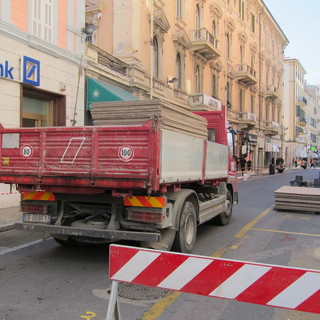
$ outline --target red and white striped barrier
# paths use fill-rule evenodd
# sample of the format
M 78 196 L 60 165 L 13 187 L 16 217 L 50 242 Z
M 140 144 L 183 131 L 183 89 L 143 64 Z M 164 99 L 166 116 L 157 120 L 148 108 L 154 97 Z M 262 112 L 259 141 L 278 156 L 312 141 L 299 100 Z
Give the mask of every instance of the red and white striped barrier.
M 110 278 L 114 281 L 120 281 L 143 285 L 208 296 L 235 300 L 249 303 L 315 313 L 320 314 L 320 271 L 271 265 L 267 265 L 209 257 L 182 254 L 115 245 L 110 245 Z

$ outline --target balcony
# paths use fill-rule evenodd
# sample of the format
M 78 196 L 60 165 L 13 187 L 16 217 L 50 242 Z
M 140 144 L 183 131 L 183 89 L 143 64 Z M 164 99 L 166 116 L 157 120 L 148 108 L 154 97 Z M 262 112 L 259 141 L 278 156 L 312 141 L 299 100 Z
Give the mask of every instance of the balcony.
M 280 96 L 278 88 L 277 88 L 273 86 L 266 86 L 265 92 L 265 96 L 268 98 L 275 99 L 273 100 L 278 99 L 279 99 Z
M 280 124 L 276 122 L 272 121 L 267 121 L 265 127 L 266 131 L 265 134 L 271 136 L 278 135 L 280 132 Z
M 256 115 L 252 113 L 248 112 L 242 112 L 241 114 L 240 112 L 239 123 L 242 124 L 243 124 L 250 129 L 253 129 L 257 124 L 257 122 Z
M 202 29 L 198 29 L 192 30 L 191 35 L 191 50 L 196 53 L 200 54 L 203 57 L 208 61 L 213 60 L 221 56 L 221 54 L 218 49 L 218 42 L 216 38 L 214 38 L 212 34 L 205 28 L 200 28 Z
M 89 66 L 93 68 L 93 69 L 98 68 L 105 71 L 110 72 L 115 75 L 115 74 L 119 74 L 123 76 L 126 76 L 128 71 L 128 64 L 125 63 L 104 51 L 102 50 L 98 47 L 92 44 L 88 43 L 86 45 L 86 55 L 88 63 Z
M 256 77 L 256 71 L 248 65 L 246 64 L 240 64 L 242 65 L 237 65 L 236 76 L 237 80 L 249 86 L 251 86 L 257 84 L 258 81 Z
M 296 117 L 296 124 L 301 127 L 307 126 L 306 125 L 307 123 L 306 118 L 299 116 L 301 117 Z
M 306 98 L 305 98 L 301 96 L 297 98 L 297 103 L 298 105 L 304 107 L 305 105 L 306 107 L 308 103 Z
M 100 1 L 98 0 L 85 0 L 85 12 L 88 13 L 100 12 L 101 10 L 100 5 Z

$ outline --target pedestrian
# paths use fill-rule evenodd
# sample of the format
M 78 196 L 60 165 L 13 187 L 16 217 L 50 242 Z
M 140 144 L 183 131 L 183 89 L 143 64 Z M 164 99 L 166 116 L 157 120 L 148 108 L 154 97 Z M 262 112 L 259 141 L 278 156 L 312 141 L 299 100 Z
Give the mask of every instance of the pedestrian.
M 253 161 L 249 160 L 247 162 L 247 170 L 250 171 L 251 171 L 252 166 L 252 162 Z
M 240 164 L 242 173 L 242 177 L 245 170 L 246 165 L 246 161 L 244 157 L 241 157 L 240 160 Z
M 310 169 L 312 166 L 315 170 L 315 161 L 316 160 L 312 159 L 310 161 Z

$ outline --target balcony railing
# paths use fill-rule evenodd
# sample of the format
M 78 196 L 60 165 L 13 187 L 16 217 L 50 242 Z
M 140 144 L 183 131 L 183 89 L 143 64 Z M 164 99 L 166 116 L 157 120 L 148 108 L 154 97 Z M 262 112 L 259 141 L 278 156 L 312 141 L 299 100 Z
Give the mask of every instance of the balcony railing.
M 267 121 L 266 124 L 266 128 L 267 128 L 278 129 L 276 130 L 280 129 L 280 124 L 276 122 L 272 121 Z
M 307 123 L 306 118 L 302 117 L 296 117 L 296 121 L 298 126 L 303 127 L 301 126 L 306 126 Z
M 218 49 L 218 41 L 206 28 L 202 28 L 200 29 L 196 29 L 191 31 L 191 48 L 193 52 L 196 52 L 201 55 L 207 60 L 212 60 L 217 58 L 221 56 L 221 54 Z
M 273 98 L 271 99 L 275 99 L 279 98 L 280 94 L 279 96 L 279 91 L 277 87 L 268 85 L 267 87 L 266 85 L 265 93 L 266 97 Z
M 306 106 L 308 103 L 307 99 L 304 97 L 301 96 L 297 98 L 297 101 L 299 105 Z
M 247 120 L 251 121 L 256 122 L 256 115 L 252 113 L 248 112 L 245 112 L 240 114 L 240 119 L 243 120 Z
M 250 85 L 255 85 L 258 81 L 256 76 L 256 72 L 252 67 L 247 64 L 240 64 L 242 65 L 237 65 L 236 73 L 236 77 L 238 80 L 238 81 L 242 82 L 247 85 L 252 86 Z
M 205 94 L 195 94 L 193 95 L 189 95 L 189 104 L 192 110 L 204 110 L 213 111 L 217 110 L 220 111 L 221 109 L 221 101 Z
M 243 112 L 239 114 L 239 123 L 243 125 L 245 125 L 246 128 L 252 129 L 257 125 L 257 121 L 256 116 L 255 114 L 248 112 Z
M 278 135 L 280 132 L 280 124 L 276 122 L 272 121 L 268 121 L 265 123 L 265 127 L 266 131 L 265 133 L 267 136 L 271 136 Z
M 86 46 L 87 46 L 87 50 L 86 54 L 88 61 L 89 64 L 93 66 L 98 66 L 98 65 L 106 68 L 115 73 L 117 73 L 125 76 L 127 73 L 128 65 L 125 63 L 106 52 L 102 50 L 96 46 L 90 43 L 87 43 Z

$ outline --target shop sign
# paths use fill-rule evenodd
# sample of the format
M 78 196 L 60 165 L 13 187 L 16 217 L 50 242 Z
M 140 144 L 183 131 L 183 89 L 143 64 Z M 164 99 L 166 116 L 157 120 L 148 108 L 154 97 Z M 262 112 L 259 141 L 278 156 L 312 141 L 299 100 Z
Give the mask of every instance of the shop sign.
M 32 58 L 30 57 L 24 56 L 21 60 L 21 79 L 24 83 L 35 86 L 40 86 L 40 61 Z M 10 61 L 6 60 L 5 61 L 0 63 L 0 77 L 2 77 L 11 80 L 18 80 L 20 79 L 16 79 L 15 73 L 15 69 L 10 63 Z

